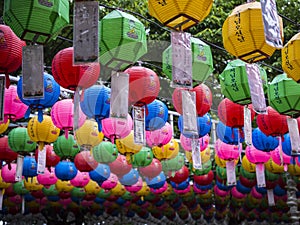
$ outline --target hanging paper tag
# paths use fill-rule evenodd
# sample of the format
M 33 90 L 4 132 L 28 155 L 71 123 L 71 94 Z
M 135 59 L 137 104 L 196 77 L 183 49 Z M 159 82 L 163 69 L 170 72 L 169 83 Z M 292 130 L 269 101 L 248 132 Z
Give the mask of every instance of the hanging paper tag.
M 256 172 L 257 186 L 260 187 L 266 187 L 265 175 L 265 171 L 264 164 L 260 163 L 261 164 L 257 164 L 256 167 Z
M 192 62 L 191 39 L 191 34 L 184 32 L 171 32 L 172 54 L 172 82 L 171 86 L 174 87 L 185 87 L 192 88 Z
M 4 107 L 5 103 L 4 105 L 5 99 L 5 90 L 6 80 L 5 75 L 0 75 L 0 121 L 3 121 L 4 119 Z
M 73 103 L 74 101 L 73 112 L 73 130 L 75 134 L 76 131 L 79 127 L 79 115 L 80 99 L 80 90 L 82 90 L 78 87 L 77 87 L 75 92 L 74 95 L 74 99 Z M 69 134 L 66 134 L 66 138 L 68 135 Z
M 282 143 L 282 139 L 279 135 L 278 139 L 279 143 L 278 148 L 280 158 L 281 166 L 283 165 L 283 156 Z
M 246 105 L 244 108 L 244 129 L 245 143 L 249 146 L 253 145 L 252 144 L 252 124 L 251 115 L 251 111 Z
M 45 147 L 41 150 L 37 150 L 40 152 L 38 152 L 37 173 L 40 174 L 44 174 L 44 172 L 46 164 L 46 149 Z
M 6 190 L 2 189 L 0 191 L 0 211 L 2 211 L 3 203 L 3 199 L 4 191 Z
M 25 212 L 25 199 L 23 195 L 22 197 L 22 214 L 26 213 Z
M 292 150 L 291 154 L 294 155 L 298 155 L 300 152 L 300 138 L 299 134 L 298 123 L 296 119 L 291 118 L 287 118 L 288 127 L 289 129 L 290 139 Z
M 145 107 L 143 106 L 141 107 L 137 106 L 133 106 L 133 111 L 134 129 L 134 143 L 137 144 L 142 145 L 146 145 L 145 130 Z
M 235 165 L 235 161 L 233 160 L 229 161 L 226 161 L 226 165 L 227 181 L 227 185 L 230 186 L 236 185 L 236 178 Z
M 30 45 L 32 46 L 27 46 L 23 47 L 22 56 L 22 74 L 23 78 L 22 83 L 22 97 L 25 99 L 39 99 L 44 98 L 44 63 L 43 46 L 41 45 Z
M 113 71 L 111 77 L 111 89 L 110 110 L 110 117 L 116 118 L 127 119 L 128 110 L 128 106 L 129 76 L 127 73 L 117 72 Z
M 74 22 L 73 37 L 74 55 L 73 60 L 74 58 L 74 64 L 81 64 L 94 62 L 98 62 L 99 46 L 98 34 L 99 12 L 99 1 L 76 1 L 74 5 Z
M 268 44 L 276 48 L 281 48 L 283 47 L 282 38 L 282 33 L 281 31 L 279 17 L 277 12 L 276 1 L 274 0 L 261 0 L 261 5 L 263 21 L 264 27 L 265 39 Z
M 24 156 L 20 155 L 18 155 L 17 160 L 17 164 L 15 177 L 15 181 L 20 181 L 22 180 L 23 166 L 24 160 Z
M 275 206 L 275 202 L 273 189 L 269 189 L 267 190 L 267 194 L 268 202 L 269 206 Z
M 183 122 L 183 133 L 190 136 L 197 138 L 198 138 L 199 134 L 198 136 L 197 116 L 196 107 L 196 96 L 195 92 L 190 91 L 186 90 L 184 90 L 180 93 L 182 93 L 182 102 Z
M 265 114 L 267 110 L 267 108 L 265 98 L 262 81 L 260 74 L 259 67 L 255 64 L 246 64 L 246 70 L 248 77 L 248 82 L 250 90 L 251 96 L 252 105 L 254 110 L 259 114 Z
M 193 168 L 197 169 L 202 170 L 202 162 L 200 146 L 199 139 L 194 139 L 194 137 L 191 141 L 192 149 L 192 156 L 193 164 Z

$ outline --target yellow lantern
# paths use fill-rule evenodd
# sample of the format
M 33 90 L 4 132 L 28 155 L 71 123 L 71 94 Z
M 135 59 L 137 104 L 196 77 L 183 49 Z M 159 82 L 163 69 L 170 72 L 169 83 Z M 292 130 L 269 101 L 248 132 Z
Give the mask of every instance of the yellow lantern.
M 141 190 L 140 189 L 137 193 L 136 191 L 136 195 L 142 197 L 143 199 L 143 197 L 148 195 L 149 193 L 150 195 L 150 189 L 146 182 L 143 182 L 143 184 Z
M 211 151 L 210 147 L 207 147 L 205 150 L 201 151 L 201 159 L 203 164 L 210 160 L 211 155 Z M 187 160 L 191 163 L 193 163 L 192 156 L 192 152 L 188 151 L 185 151 L 185 153 Z
M 127 136 L 125 138 L 119 139 L 116 140 L 116 145 L 119 152 L 120 153 L 126 156 L 126 159 L 128 163 L 131 163 L 131 155 L 137 153 L 141 150 L 143 146 L 134 143 L 134 134 L 132 130 L 131 133 Z
M 224 160 L 218 157 L 216 153 L 215 156 L 215 163 L 220 167 L 225 168 L 226 166 L 226 160 Z M 236 166 L 239 160 L 238 158 L 236 161 L 235 159 L 235 164 Z
M 100 192 L 101 188 L 98 184 L 98 183 L 90 179 L 87 185 L 85 187 L 84 185 L 84 189 L 86 193 L 86 194 L 91 195 L 96 195 Z
M 39 184 L 39 183 L 36 176 L 35 177 L 27 178 L 29 179 L 24 179 L 24 185 L 27 190 L 32 191 L 37 191 L 42 190 L 43 186 L 44 185 Z
M 207 192 L 203 194 L 198 194 L 202 197 L 200 198 L 207 199 L 211 199 L 212 197 L 212 190 L 208 190 Z
M 60 192 L 71 192 L 74 187 L 70 182 L 71 181 L 63 181 L 59 179 L 58 179 L 55 185 L 57 191 Z
M 122 185 L 119 181 L 115 187 L 111 189 L 111 194 L 115 196 L 119 196 L 119 197 L 125 194 L 126 192 L 126 190 L 123 185 Z
M 251 163 L 247 158 L 245 154 L 242 159 L 242 167 L 248 172 L 252 173 L 256 172 L 256 164 Z
M 275 163 L 272 159 L 271 157 L 269 161 L 265 163 L 265 167 L 269 172 L 279 174 L 277 173 L 282 173 L 284 172 L 284 168 L 283 164 L 282 166 Z
M 292 37 L 284 47 L 282 50 L 282 67 L 285 73 L 291 78 L 298 82 L 300 81 L 300 50 L 299 52 L 300 46 L 300 32 Z
M 166 197 L 173 193 L 173 189 L 171 184 L 168 184 L 168 188 L 162 193 L 161 194 L 162 197 Z
M 2 176 L 0 176 L 0 187 L 0 191 L 3 191 L 1 189 L 5 189 L 9 187 L 11 184 L 12 183 L 7 183 L 3 181 Z M 0 169 L 0 173 L 1 175 L 1 171 Z
M 158 20 L 164 25 L 177 30 L 185 30 L 195 25 L 206 18 L 210 12 L 213 4 L 213 0 L 167 0 L 169 1 L 163 0 L 148 0 L 148 6 L 149 14 L 154 17 Z
M 0 134 L 4 133 L 8 128 L 10 122 L 9 118 L 6 123 L 0 123 Z
M 155 157 L 159 160 L 171 159 L 176 157 L 179 151 L 179 146 L 178 142 L 174 139 L 171 139 L 171 140 L 168 144 L 164 145 L 161 147 L 156 146 L 152 148 L 153 153 Z
M 84 124 L 77 130 L 76 130 L 75 134 L 77 143 L 81 146 L 81 148 L 88 150 L 90 150 L 101 143 L 104 137 L 103 133 L 98 131 L 98 126 L 97 122 L 91 119 L 87 120 L 86 120 Z
M 289 164 L 288 167 L 288 172 L 293 176 L 300 176 L 300 166 L 299 168 L 298 164 Z
M 39 145 L 39 149 L 41 150 L 43 149 L 45 144 L 54 142 L 58 138 L 60 131 L 61 130 L 54 125 L 50 116 L 44 115 L 43 118 L 44 118 L 42 122 L 38 122 L 38 116 L 36 116 L 30 119 L 28 123 L 27 130 L 29 136 L 31 140 L 38 143 Z
M 255 62 L 263 60 L 269 57 L 275 52 L 276 48 L 266 43 L 265 37 L 263 20 L 261 6 L 261 2 L 251 2 L 236 7 L 225 21 L 223 25 L 222 30 L 223 43 L 224 47 L 228 52 L 246 62 Z M 282 19 L 279 17 L 282 39 L 283 37 L 283 28 Z

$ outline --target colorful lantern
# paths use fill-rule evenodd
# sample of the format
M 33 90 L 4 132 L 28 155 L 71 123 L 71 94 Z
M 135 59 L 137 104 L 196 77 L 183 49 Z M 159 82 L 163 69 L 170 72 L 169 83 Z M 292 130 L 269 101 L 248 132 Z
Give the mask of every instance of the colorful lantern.
M 164 126 L 162 128 L 152 131 L 146 131 L 146 140 L 147 144 L 151 147 L 156 146 L 162 146 L 166 144 L 171 140 L 173 132 L 171 126 L 167 121 Z
M 259 128 L 255 128 L 252 132 L 252 143 L 255 148 L 260 150 L 268 152 L 274 150 L 277 146 L 278 148 L 279 143 L 278 139 L 276 137 L 270 136 L 265 135 Z
M 90 151 L 82 151 L 76 155 L 74 159 L 74 163 L 77 169 L 82 172 L 89 172 L 95 169 L 98 165 L 98 164 L 94 159 Z
M 159 129 L 163 127 L 167 121 L 168 117 L 168 109 L 166 105 L 162 102 L 156 99 L 154 101 L 146 106 L 147 108 L 147 112 L 145 120 L 145 128 L 147 131 L 151 131 Z
M 106 180 L 100 185 L 101 187 L 102 188 L 106 190 L 110 190 L 117 186 L 118 182 L 118 178 L 114 173 L 110 173 L 110 175 L 107 180 Z
M 28 156 L 24 157 L 23 171 L 22 174 L 26 179 L 29 177 L 33 177 L 37 176 L 37 163 L 35 159 L 35 158 Z
M 147 147 L 142 147 L 142 149 L 137 153 L 133 154 L 131 159 L 132 165 L 132 166 L 136 168 L 137 167 L 145 167 L 151 164 L 151 163 L 153 159 L 153 154 L 151 149 Z
M 184 154 L 182 153 L 178 153 L 177 156 L 171 159 L 162 160 L 161 162 L 162 166 L 162 169 L 164 173 L 170 176 L 175 176 L 175 173 L 181 169 L 184 165 L 185 160 L 184 159 Z
M 283 165 L 284 166 L 284 170 L 287 171 L 287 168 L 290 163 L 291 163 L 291 159 L 292 157 L 285 154 L 286 153 L 280 152 L 279 148 L 274 149 L 276 150 L 271 151 L 271 157 L 273 162 L 278 165 L 281 166 Z
M 61 136 L 59 136 L 55 142 L 53 144 L 53 149 L 54 151 L 59 157 L 64 158 L 74 158 L 77 153 L 79 153 L 80 149 L 80 147 L 76 142 L 73 135 L 69 135 L 67 139 L 64 135 Z
M 15 178 L 16 174 L 16 170 L 17 166 L 16 163 L 12 163 L 10 166 L 10 168 L 8 165 L 4 165 L 1 170 L 1 177 L 4 182 L 9 183 L 14 183 L 16 182 Z
M 139 168 L 139 171 L 141 175 L 149 178 L 152 178 L 157 176 L 161 173 L 162 169 L 162 165 L 160 161 L 158 159 L 154 158 L 153 159 L 150 165 L 147 165 L 149 166 Z
M 44 174 L 39 174 L 37 175 L 37 179 L 38 183 L 42 184 L 44 187 L 48 188 L 52 185 L 54 185 L 57 181 L 58 179 L 55 174 L 54 169 L 50 168 L 50 170 L 44 170 Z
M 60 157 L 56 155 L 53 149 L 53 146 L 49 145 L 47 145 L 45 146 L 46 152 L 46 166 L 49 170 L 52 167 L 56 166 L 59 162 L 60 161 Z M 38 161 L 38 157 L 39 151 L 37 150 L 36 149 L 35 156 L 36 161 Z
M 219 121 L 216 128 L 216 133 L 219 139 L 223 142 L 227 144 L 236 145 L 239 143 L 245 142 L 243 137 L 239 135 L 239 131 L 240 132 L 238 128 L 233 128 L 225 125 L 220 121 Z
M 199 39 L 191 37 L 192 62 L 192 76 L 193 80 L 195 80 L 201 82 L 201 83 L 205 81 L 212 72 L 213 70 L 213 60 L 210 46 L 205 43 Z M 172 46 L 170 45 L 163 53 L 163 71 L 168 77 L 168 78 L 172 80 Z
M 118 150 L 115 144 L 110 143 L 112 142 L 102 141 L 100 144 L 94 147 L 92 153 L 95 160 L 99 163 L 110 163 L 116 160 L 116 159 L 118 155 Z
M 70 183 L 75 187 L 83 188 L 83 187 L 87 185 L 90 179 L 90 177 L 88 173 L 84 172 L 78 171 L 76 175 L 73 179 L 70 180 Z
M 148 186 L 151 188 L 157 189 L 162 187 L 165 183 L 166 182 L 166 178 L 163 172 L 162 172 L 157 176 L 155 177 L 150 179 L 150 178 L 145 177 L 145 180 Z
M 11 130 L 8 135 L 8 142 L 9 146 L 13 151 L 23 155 L 33 151 L 36 149 L 36 142 L 33 142 L 30 138 L 27 132 L 27 129 L 23 127 L 18 127 Z
M 261 164 L 265 163 L 269 160 L 271 156 L 270 153 L 258 150 L 255 147 L 251 146 L 247 146 L 246 149 L 246 156 L 249 161 L 250 162 L 256 164 Z
M 57 178 L 63 181 L 68 181 L 74 178 L 77 174 L 77 169 L 74 164 L 73 162 L 67 161 L 60 161 L 55 167 L 55 174 Z
M 39 191 L 41 191 L 43 187 L 43 185 L 42 185 L 37 181 L 37 177 L 35 176 L 27 180 L 25 179 L 24 181 L 24 185 L 26 189 L 32 192 Z
M 70 197 L 70 193 L 67 192 L 71 192 L 71 190 L 75 187 L 73 186 L 72 186 L 69 180 L 63 180 L 59 179 L 55 185 L 56 189 L 60 194 L 58 195 L 62 198 L 60 199 L 65 199 Z M 75 174 L 74 178 L 76 176 Z
M 222 94 L 227 98 L 236 103 L 243 105 L 247 105 L 251 103 L 251 95 L 248 80 L 248 75 L 246 69 L 246 63 L 238 59 L 236 60 L 230 61 L 227 65 L 225 69 L 219 76 Z M 264 88 L 265 93 L 267 89 L 267 74 L 265 70 L 261 67 L 259 67 L 260 75 Z
M 203 186 L 211 184 L 214 178 L 214 174 L 212 170 L 207 174 L 198 176 L 196 175 L 193 176 L 194 180 L 194 182 L 200 185 L 204 185 Z
M 8 129 L 10 123 L 10 119 L 9 121 L 8 119 L 6 123 L 1 123 L 0 121 L 0 134 L 4 134 L 2 133 L 6 132 L 7 128 Z
M 215 144 L 215 148 L 217 156 L 224 160 L 235 160 L 239 158 L 239 149 L 242 149 L 242 144 L 237 145 L 233 145 L 227 144 L 223 142 L 219 139 L 218 139 Z
M 5 136 L 0 138 L 0 160 L 6 162 L 10 168 L 10 163 L 15 160 L 17 159 L 18 154 L 10 149 L 8 142 L 8 136 Z M 2 163 L 1 164 L 2 166 Z
M 132 169 L 132 165 L 127 163 L 126 157 L 120 154 L 119 154 L 116 160 L 109 164 L 112 173 L 113 173 L 119 177 L 121 177 L 126 174 Z
M 125 186 L 129 186 L 133 185 L 138 182 L 139 176 L 139 174 L 137 170 L 135 169 L 131 169 L 128 173 L 123 176 L 119 178 L 120 183 Z
M 110 167 L 108 165 L 99 163 L 97 167 L 93 170 L 89 172 L 89 175 L 91 179 L 99 184 L 101 184 L 110 177 Z
M 171 140 L 168 144 L 164 145 L 161 147 L 156 146 L 152 148 L 153 153 L 154 155 L 158 160 L 171 159 L 177 156 L 177 155 L 179 151 L 179 146 L 178 142 L 174 139 L 171 139 Z
M 185 151 L 192 151 L 192 139 L 190 138 L 185 137 L 182 133 L 180 136 L 180 143 L 182 147 Z M 200 138 L 199 137 L 200 150 L 203 151 L 207 148 L 210 140 L 210 138 L 208 134 L 206 134 L 206 135 Z
M 246 62 L 255 62 L 263 60 L 272 56 L 276 49 L 276 48 L 272 46 L 267 43 L 265 37 L 264 28 L 261 5 L 259 2 L 251 2 L 237 6 L 227 18 L 224 23 L 222 29 L 223 44 L 225 49 L 231 54 L 237 57 Z M 280 19 L 281 32 L 283 28 L 281 17 Z M 283 39 L 283 33 L 282 36 Z
M 175 172 L 175 175 L 170 177 L 170 181 L 175 182 L 173 183 L 179 184 L 187 180 L 189 176 L 189 169 L 184 165 L 182 168 Z M 177 189 L 179 189 L 178 187 Z
M 139 60 L 143 55 L 147 53 L 146 33 L 144 25 L 136 18 L 128 13 L 117 10 L 115 10 L 103 17 L 100 23 L 100 33 L 99 42 L 101 63 L 107 67 L 114 69 L 116 71 L 122 70 Z M 111 27 L 115 27 L 115 29 L 111 31 Z
M 206 0 L 197 1 L 191 0 L 193 1 L 181 1 L 175 0 L 170 2 L 149 0 L 148 5 L 149 14 L 157 19 L 164 25 L 177 30 L 185 30 L 195 25 L 203 20 L 207 17 L 211 10 L 213 4 L 213 0 L 205 1 Z

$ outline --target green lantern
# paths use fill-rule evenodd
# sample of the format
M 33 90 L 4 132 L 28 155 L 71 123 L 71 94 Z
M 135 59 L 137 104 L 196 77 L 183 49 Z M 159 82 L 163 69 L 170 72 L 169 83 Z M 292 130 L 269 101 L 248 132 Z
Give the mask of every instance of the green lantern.
M 273 173 L 267 170 L 265 170 L 265 172 L 266 180 L 271 181 L 275 181 L 279 179 L 280 175 L 278 174 Z
M 248 179 L 252 180 L 256 178 L 256 173 L 249 172 L 247 171 L 241 166 L 240 168 L 240 172 L 242 176 Z
M 204 82 L 207 78 L 213 71 L 213 60 L 211 51 L 210 46 L 206 44 L 200 40 L 196 38 L 191 38 L 192 60 L 192 79 L 200 82 Z M 170 45 L 163 53 L 162 59 L 163 61 L 163 71 L 172 81 L 172 48 Z
M 172 174 L 170 175 L 174 176 L 176 171 L 180 170 L 184 165 L 184 154 L 180 152 L 179 152 L 175 158 L 163 160 L 161 161 L 162 167 L 163 172 L 166 173 L 171 172 Z
M 153 154 L 152 149 L 151 149 L 147 147 L 143 147 L 138 153 L 132 155 L 132 160 L 131 160 L 133 168 L 141 167 L 145 167 L 151 164 L 151 163 L 153 159 Z
M 108 67 L 117 71 L 122 70 L 139 60 L 143 55 L 147 53 L 147 48 L 146 33 L 144 25 L 136 18 L 133 16 L 124 12 L 118 10 L 114 10 L 103 18 L 100 22 L 100 26 L 99 33 L 100 41 L 99 45 L 100 49 L 100 63 Z
M 3 18 L 6 24 L 11 27 L 15 34 L 23 40 L 28 41 L 32 41 L 39 44 L 45 44 L 51 39 L 55 37 L 69 22 L 69 0 L 28 0 L 24 1 L 16 0 L 4 0 L 4 13 Z
M 13 184 L 13 190 L 14 190 L 16 194 L 20 195 L 24 195 L 30 192 L 29 191 L 29 190 L 26 189 L 24 185 L 23 181 L 20 181 Z
M 36 150 L 37 144 L 31 140 L 27 132 L 27 128 L 22 127 L 18 127 L 11 130 L 8 135 L 8 142 L 9 146 L 13 151 L 23 155 L 25 155 L 30 152 L 32 152 Z
M 246 105 L 251 103 L 251 95 L 248 81 L 248 77 L 246 69 L 246 63 L 241 60 L 237 59 L 232 61 L 228 63 L 225 69 L 219 76 L 220 83 L 221 87 L 221 91 L 224 96 L 234 102 L 242 105 Z M 267 90 L 267 73 L 263 68 L 259 67 L 260 74 L 262 81 L 265 94 Z
M 106 199 L 111 196 L 111 191 L 106 191 L 105 189 L 101 189 L 97 194 L 96 196 L 99 198 L 101 198 Z
M 103 141 L 98 145 L 93 148 L 92 153 L 93 151 L 93 156 L 96 161 L 100 163 L 110 163 L 116 160 L 116 159 L 118 155 L 118 150 L 116 147 L 116 145 L 111 143 L 112 142 Z
M 208 161 L 202 164 L 202 169 L 197 169 L 193 168 L 193 167 L 192 163 L 189 164 L 189 168 L 191 172 L 192 172 L 196 175 L 198 176 L 207 174 L 212 168 L 212 164 L 211 160 L 208 160 Z
M 122 196 L 123 199 L 129 201 L 131 201 L 133 198 L 132 194 L 128 191 L 126 191 Z
M 268 95 L 269 105 L 281 114 L 291 116 L 295 118 L 299 116 L 300 114 L 300 86 L 297 82 L 290 78 L 288 78 L 286 74 L 283 74 L 276 76 L 269 85 L 268 91 Z
M 221 166 L 216 166 L 216 174 L 220 179 L 225 180 L 225 183 L 227 178 L 227 173 L 226 168 L 220 167 Z
M 56 154 L 63 159 L 66 158 L 71 158 L 75 157 L 76 154 L 79 153 L 80 149 L 80 147 L 76 142 L 74 139 L 74 136 L 69 134 L 68 137 L 68 139 L 66 139 L 65 135 L 59 136 L 53 145 L 53 149 Z
M 82 188 L 74 187 L 71 192 L 71 194 L 73 197 L 82 198 L 86 195 L 86 193 L 84 189 L 85 188 Z
M 49 188 L 45 188 L 45 187 L 42 188 L 42 192 L 47 196 L 55 196 L 59 194 L 59 193 L 56 188 L 55 185 L 51 185 Z

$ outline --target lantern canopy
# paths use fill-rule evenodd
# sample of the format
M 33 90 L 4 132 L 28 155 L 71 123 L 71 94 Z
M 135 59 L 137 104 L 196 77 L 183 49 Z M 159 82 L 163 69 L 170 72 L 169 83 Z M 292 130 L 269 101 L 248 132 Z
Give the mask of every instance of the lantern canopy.
M 27 129 L 23 127 L 18 127 L 11 130 L 8 135 L 8 143 L 10 148 L 15 152 L 19 153 L 19 154 L 23 153 L 25 155 L 29 152 L 33 152 L 36 148 L 36 142 L 33 142 L 30 138 L 27 132 Z
M 206 18 L 210 12 L 213 4 L 213 0 L 178 0 L 166 1 L 148 0 L 148 6 L 149 14 L 154 17 L 158 20 L 164 25 L 177 30 L 185 30 L 195 25 Z
M 142 56 L 147 53 L 146 33 L 144 25 L 136 18 L 133 16 L 124 12 L 117 10 L 115 10 L 105 16 L 100 22 L 100 26 L 99 30 L 100 34 L 100 44 L 99 42 L 101 63 L 102 64 L 117 71 L 117 70 L 121 70 L 136 62 Z M 114 27 L 114 29 L 110 28 Z
M 24 2 L 16 0 L 4 0 L 4 14 L 3 18 L 6 24 L 11 27 L 14 32 L 23 40 L 37 42 L 35 43 L 43 44 L 47 42 L 51 39 L 55 37 L 61 29 L 62 30 L 69 22 L 69 0 L 38 1 L 33 0 Z
M 224 71 L 219 75 L 221 90 L 225 97 L 238 104 L 246 105 L 251 103 L 251 95 L 248 81 L 248 77 L 246 69 L 246 63 L 238 59 L 232 61 L 228 63 Z M 267 89 L 267 74 L 265 70 L 261 67 L 259 67 L 260 74 L 264 87 L 265 93 Z
M 263 60 L 270 57 L 275 52 L 276 48 L 269 45 L 265 40 L 264 27 L 261 6 L 261 2 L 251 2 L 237 6 L 227 18 L 224 23 L 222 29 L 223 44 L 225 49 L 231 54 L 237 57 L 246 62 L 255 62 Z M 283 25 L 280 17 L 280 21 L 281 31 L 283 26 Z
M 68 138 L 65 137 L 65 135 L 61 135 L 63 136 L 59 136 L 55 142 L 54 141 L 53 148 L 54 151 L 59 157 L 64 158 L 74 158 L 77 153 L 79 153 L 80 150 L 80 146 L 76 142 L 73 135 L 68 135 Z
M 289 116 L 296 117 L 300 116 L 300 102 L 299 104 L 300 96 L 300 86 L 297 82 L 290 78 L 288 78 L 286 74 L 283 74 L 276 76 L 273 80 L 269 85 L 268 91 L 268 95 L 269 105 L 281 114 L 287 115 Z

